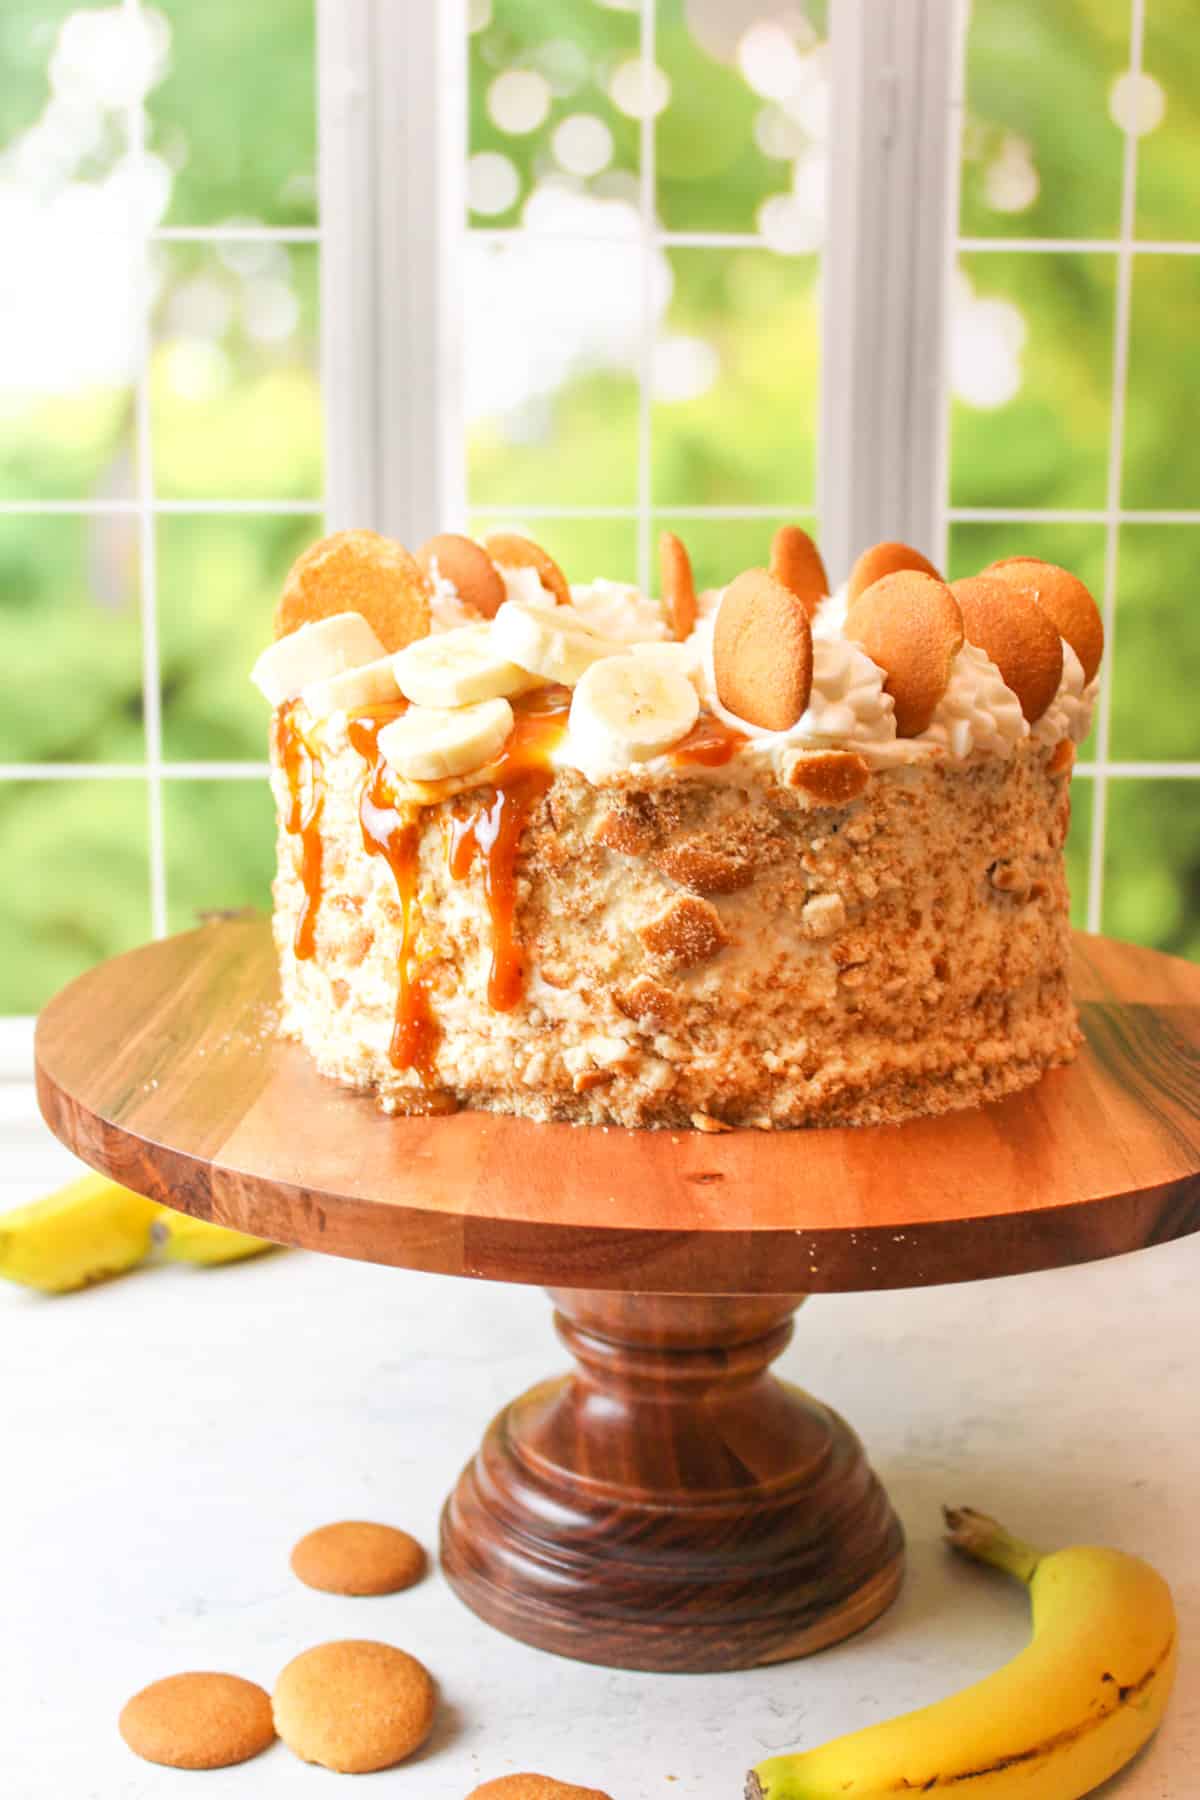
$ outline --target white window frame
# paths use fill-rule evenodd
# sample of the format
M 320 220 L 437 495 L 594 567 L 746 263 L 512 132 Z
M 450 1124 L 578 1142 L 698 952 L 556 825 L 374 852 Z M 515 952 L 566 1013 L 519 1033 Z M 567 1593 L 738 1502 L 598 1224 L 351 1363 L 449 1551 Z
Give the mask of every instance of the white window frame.
M 1125 134 L 1119 238 L 1112 241 L 960 238 L 958 228 L 967 0 L 837 0 L 829 8 L 834 142 L 822 268 L 822 382 L 817 494 L 795 497 L 791 511 L 820 513 L 822 548 L 836 577 L 862 545 L 891 536 L 926 546 L 943 567 L 951 524 L 972 521 L 1102 523 L 1107 531 L 1103 607 L 1110 646 L 1114 636 L 1119 529 L 1126 522 L 1200 524 L 1200 513 L 1129 511 L 1120 504 L 1133 256 L 1150 251 L 1200 255 L 1200 244 L 1135 242 L 1137 136 Z M 319 226 L 254 230 L 251 235 L 321 245 L 321 361 L 327 478 L 324 497 L 286 503 L 162 502 L 152 493 L 147 370 L 137 380 L 140 492 L 130 502 L 0 504 L 7 511 L 123 511 L 137 518 L 140 536 L 146 763 L 127 765 L 0 766 L 0 779 L 144 779 L 148 787 L 152 930 L 167 929 L 162 787 L 170 779 L 261 779 L 265 763 L 168 763 L 163 760 L 154 535 L 156 517 L 169 512 L 305 513 L 333 528 L 367 524 L 411 543 L 468 518 L 460 363 L 462 267 L 466 241 L 467 0 L 318 0 Z M 948 293 L 958 252 L 1054 252 L 1111 251 L 1117 265 L 1108 479 L 1103 509 L 1061 512 L 951 507 L 948 492 Z M 665 247 L 769 248 L 757 233 L 663 232 L 655 209 L 655 124 L 641 126 L 640 195 L 643 313 L 636 506 L 559 507 L 504 508 L 505 515 L 630 518 L 637 522 L 639 580 L 648 585 L 656 513 L 711 518 L 777 517 L 787 506 L 654 507 L 651 489 L 652 257 Z M 1112 654 L 1106 659 L 1094 755 L 1077 770 L 1094 781 L 1088 926 L 1100 929 L 1107 785 L 1120 777 L 1200 778 L 1200 763 L 1115 763 L 1109 758 Z M 27 1057 L 28 1021 L 9 1021 L 0 1035 L 0 1079 Z M 1145 0 L 1130 0 L 1129 68 L 1141 69 Z M 640 55 L 654 63 L 655 0 L 639 0 Z M 238 234 L 221 229 L 160 229 L 159 239 L 219 239 Z M 144 146 L 144 112 L 131 107 L 128 132 L 135 155 Z M 470 227 L 472 238 L 519 239 L 520 228 L 486 232 Z
M 321 199 L 329 524 L 368 524 L 412 542 L 465 520 L 468 511 L 459 371 L 461 268 L 464 240 L 520 241 L 521 227 L 486 230 L 466 225 L 463 176 L 467 97 L 465 0 L 425 7 L 420 0 L 318 0 L 321 95 Z M 835 119 L 823 278 L 823 339 L 818 494 L 794 497 L 790 511 L 822 514 L 822 545 L 835 569 L 847 565 L 855 547 L 887 535 L 939 546 L 944 535 L 945 325 L 957 183 L 963 0 L 907 0 L 903 7 L 880 6 L 877 0 L 840 0 L 829 10 Z M 505 507 L 506 515 L 634 518 L 638 524 L 639 578 L 648 583 L 654 515 L 776 518 L 790 506 L 654 507 L 651 491 L 651 257 L 665 247 L 770 249 L 759 233 L 664 232 L 656 223 L 654 122 L 640 125 L 640 177 L 644 328 L 639 373 L 638 498 L 635 506 L 545 507 Z M 654 62 L 655 0 L 640 0 L 639 54 Z
M 958 231 L 968 0 L 833 0 L 829 12 L 833 122 L 822 281 L 822 370 L 817 495 L 796 497 L 791 511 L 820 515 L 822 551 L 836 580 L 864 544 L 893 537 L 924 546 L 943 568 L 954 523 L 1098 523 L 1106 528 L 1102 604 L 1108 641 L 1093 750 L 1076 772 L 1093 780 L 1087 923 L 1096 932 L 1102 923 L 1108 786 L 1121 778 L 1200 779 L 1200 762 L 1115 762 L 1111 756 L 1111 702 L 1120 526 L 1130 523 L 1200 524 L 1200 512 L 1130 510 L 1121 505 L 1133 258 L 1146 253 L 1200 254 L 1198 243 L 1154 243 L 1135 239 L 1138 137 L 1124 133 L 1119 236 L 1112 240 L 966 238 Z M 326 38 L 351 46 L 349 79 L 322 56 L 322 78 L 338 88 L 322 106 L 323 202 L 330 284 L 351 282 L 351 269 L 372 268 L 378 285 L 369 323 L 330 290 L 326 317 L 331 497 L 337 522 L 371 522 L 413 540 L 467 519 L 456 305 L 466 221 L 462 185 L 466 114 L 465 1 L 318 0 Z M 1104 507 L 1068 511 L 951 506 L 949 491 L 949 293 L 959 253 L 1109 252 L 1117 261 L 1108 470 Z M 709 518 L 777 516 L 788 507 L 654 507 L 651 489 L 651 255 L 671 246 L 768 248 L 759 235 L 662 232 L 656 218 L 653 120 L 641 129 L 641 232 L 644 278 L 636 507 L 538 507 L 535 496 L 505 515 L 633 518 L 638 524 L 638 580 L 649 584 L 655 513 Z M 1128 69 L 1142 68 L 1146 0 L 1129 0 Z M 369 393 L 351 406 L 341 371 L 350 366 L 368 389 L 375 369 L 386 407 L 371 413 Z M 654 62 L 655 0 L 640 0 L 640 56 Z M 404 128 L 385 128 L 387 96 L 404 91 Z M 517 239 L 521 231 L 470 228 L 472 238 Z M 430 251 L 417 260 L 398 254 L 397 242 Z M 355 93 L 357 109 L 348 123 L 344 93 Z M 336 251 L 346 231 L 348 260 Z

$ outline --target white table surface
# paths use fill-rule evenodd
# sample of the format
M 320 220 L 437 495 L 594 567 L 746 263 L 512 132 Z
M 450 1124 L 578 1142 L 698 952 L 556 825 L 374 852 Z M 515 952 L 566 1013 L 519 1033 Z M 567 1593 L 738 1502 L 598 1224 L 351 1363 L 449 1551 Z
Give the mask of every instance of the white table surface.
M 527 1768 L 603 1789 L 615 1800 L 739 1800 L 746 1767 L 766 1754 L 817 1742 L 935 1698 L 1001 1664 L 1027 1639 L 1027 1605 L 1017 1588 L 954 1560 L 939 1544 L 941 1502 L 977 1504 L 1042 1544 L 1100 1540 L 1149 1555 L 1175 1587 L 1184 1647 L 1179 1685 L 1159 1739 L 1104 1792 L 1118 1800 L 1189 1800 L 1200 1793 L 1200 1328 L 1200 1238 L 1100 1265 L 969 1286 L 813 1300 L 778 1368 L 842 1410 L 860 1431 L 909 1533 L 909 1576 L 898 1604 L 862 1636 L 808 1661 L 724 1676 L 658 1676 L 600 1669 L 541 1654 L 493 1633 L 460 1604 L 437 1572 L 402 1596 L 357 1601 L 310 1592 L 288 1573 L 290 1545 L 316 1524 L 356 1515 L 398 1523 L 434 1547 L 439 1506 L 490 1417 L 507 1398 L 566 1362 L 539 1291 L 407 1273 L 292 1251 L 217 1271 L 157 1268 L 57 1301 L 0 1285 L 0 1793 L 7 1800 L 150 1800 L 183 1793 L 263 1799 L 333 1792 L 334 1777 L 297 1761 L 281 1744 L 244 1766 L 197 1777 L 140 1763 L 119 1741 L 115 1721 L 124 1699 L 153 1678 L 194 1667 L 230 1670 L 266 1685 L 298 1650 L 333 1637 L 382 1637 L 420 1657 L 436 1675 L 443 1696 L 433 1740 L 415 1761 L 374 1778 L 370 1792 L 462 1800 L 479 1780 Z M 35 1119 L 27 1086 L 0 1083 L 0 1206 L 35 1197 L 78 1168 Z

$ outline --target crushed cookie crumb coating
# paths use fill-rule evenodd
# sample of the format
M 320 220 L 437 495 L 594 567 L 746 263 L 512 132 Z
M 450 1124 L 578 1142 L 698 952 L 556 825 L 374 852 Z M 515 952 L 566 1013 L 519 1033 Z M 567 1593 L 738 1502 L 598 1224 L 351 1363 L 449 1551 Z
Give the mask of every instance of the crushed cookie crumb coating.
M 288 1034 L 301 1040 L 326 1076 L 376 1094 L 385 1111 L 443 1110 L 455 1104 L 548 1119 L 631 1126 L 776 1127 L 882 1123 L 969 1106 L 1016 1091 L 1074 1055 L 1079 1035 L 1067 983 L 1069 924 L 1062 851 L 1070 811 L 1062 746 L 1026 739 L 1008 757 L 980 754 L 873 769 L 825 751 L 788 758 L 786 780 L 759 763 L 716 782 L 702 771 L 636 772 L 597 789 L 571 769 L 559 769 L 529 805 L 512 865 L 512 935 L 522 961 L 518 998 L 504 1012 L 488 1003 L 494 932 L 482 855 L 455 871 L 452 847 L 495 798 L 486 789 L 412 809 L 416 922 L 409 943 L 437 1035 L 421 1072 L 390 1060 L 404 914 L 387 860 L 367 853 L 358 817 L 366 765 L 337 718 L 322 729 L 321 902 L 309 924 L 312 954 L 296 956 L 296 928 L 306 908 L 302 858 L 287 828 L 288 780 L 274 751 L 272 779 L 281 816 L 274 912 Z

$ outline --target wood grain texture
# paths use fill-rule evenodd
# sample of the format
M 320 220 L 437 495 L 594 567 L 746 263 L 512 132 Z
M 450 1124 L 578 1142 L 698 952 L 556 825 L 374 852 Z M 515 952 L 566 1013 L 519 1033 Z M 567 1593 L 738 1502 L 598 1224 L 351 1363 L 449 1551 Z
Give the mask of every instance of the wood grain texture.
M 447 1504 L 442 1525 L 442 1566 L 459 1596 L 489 1623 L 542 1649 L 611 1666 L 679 1672 L 738 1668 L 813 1653 L 865 1626 L 892 1601 L 903 1573 L 901 1530 L 855 1436 L 838 1417 L 767 1370 L 791 1336 L 796 1297 L 696 1298 L 560 1291 L 554 1294 L 558 1332 L 577 1360 L 577 1374 L 536 1387 L 499 1415 Z
M 1078 938 L 1077 986 L 1088 1045 L 1075 1064 L 1007 1102 L 944 1118 L 875 1129 L 709 1135 L 548 1125 L 483 1113 L 399 1120 L 318 1075 L 303 1050 L 274 1037 L 278 987 L 266 921 L 213 924 L 105 963 L 72 983 L 44 1010 L 37 1032 L 38 1095 L 48 1124 L 86 1162 L 179 1209 L 278 1240 L 355 1258 L 489 1279 L 655 1293 L 792 1293 L 909 1286 L 1017 1272 L 1117 1254 L 1200 1229 L 1200 970 L 1173 959 L 1096 938 Z

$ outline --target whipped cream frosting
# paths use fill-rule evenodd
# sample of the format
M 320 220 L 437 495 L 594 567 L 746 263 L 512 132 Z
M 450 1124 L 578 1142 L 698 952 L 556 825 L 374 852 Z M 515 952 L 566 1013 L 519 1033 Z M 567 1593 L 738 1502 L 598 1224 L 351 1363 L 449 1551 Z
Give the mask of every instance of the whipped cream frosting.
M 1085 683 L 1083 669 L 1073 648 L 1063 640 L 1063 673 L 1059 688 L 1053 701 L 1031 730 L 1034 740 L 1044 743 L 1055 743 L 1066 737 L 1077 745 L 1082 743 L 1089 733 L 1100 684 L 1098 675 L 1089 683 Z
M 506 600 L 536 606 L 554 603 L 554 597 L 543 585 L 535 569 L 528 566 L 513 567 L 496 565 L 505 587 Z
M 893 700 L 883 691 L 884 673 L 855 645 L 843 639 L 814 639 L 812 686 L 808 706 L 797 722 L 785 731 L 771 732 L 741 719 L 722 704 L 718 696 L 712 657 L 713 617 L 698 623 L 696 635 L 702 637 L 701 697 L 710 710 L 732 728 L 745 734 L 752 750 L 774 756 L 793 749 L 843 747 L 872 752 L 896 742 Z
M 572 587 L 572 607 L 583 622 L 628 653 L 688 677 L 706 709 L 745 739 L 732 763 L 711 771 L 715 779 L 733 778 L 739 758 L 767 761 L 780 770 L 785 756 L 831 748 L 853 749 L 877 767 L 947 756 L 959 762 L 977 753 L 1003 755 L 1030 736 L 1039 744 L 1053 744 L 1067 737 L 1078 745 L 1089 733 L 1100 680 L 1085 683 L 1077 654 L 1064 641 L 1062 678 L 1053 702 L 1031 730 L 1017 698 L 985 651 L 967 641 L 955 658 L 948 686 L 928 728 L 913 739 L 897 739 L 892 698 L 884 690 L 884 674 L 859 646 L 845 638 L 847 605 L 845 584 L 821 601 L 813 620 L 813 678 L 809 702 L 801 718 L 786 731 L 769 732 L 731 713 L 717 697 L 712 640 L 724 588 L 707 589 L 697 595 L 697 623 L 684 643 L 673 641 L 662 603 L 633 584 L 600 578 Z M 432 561 L 431 629 L 439 634 L 475 620 L 476 615 Z M 544 607 L 550 597 L 532 567 L 500 567 L 508 601 Z M 580 767 L 568 733 L 553 759 L 557 765 Z
M 814 639 L 844 639 L 848 606 L 847 597 L 847 586 L 844 582 L 833 594 L 824 598 L 819 604 L 812 622 L 812 634 Z
M 668 640 L 669 630 L 662 606 L 656 598 L 642 593 L 635 585 L 602 579 L 571 587 L 572 604 L 589 626 L 614 642 L 631 645 Z
M 436 556 L 430 558 L 428 572 L 433 591 L 430 602 L 431 631 L 435 633 L 446 632 L 476 621 L 478 616 L 474 609 L 464 603 L 455 584 L 441 572 Z
M 947 750 L 956 759 L 963 760 L 976 750 L 1003 754 L 1030 733 L 1017 696 L 1004 682 L 999 670 L 984 651 L 966 641 L 954 660 L 947 689 L 929 726 L 915 741 L 935 744 Z

